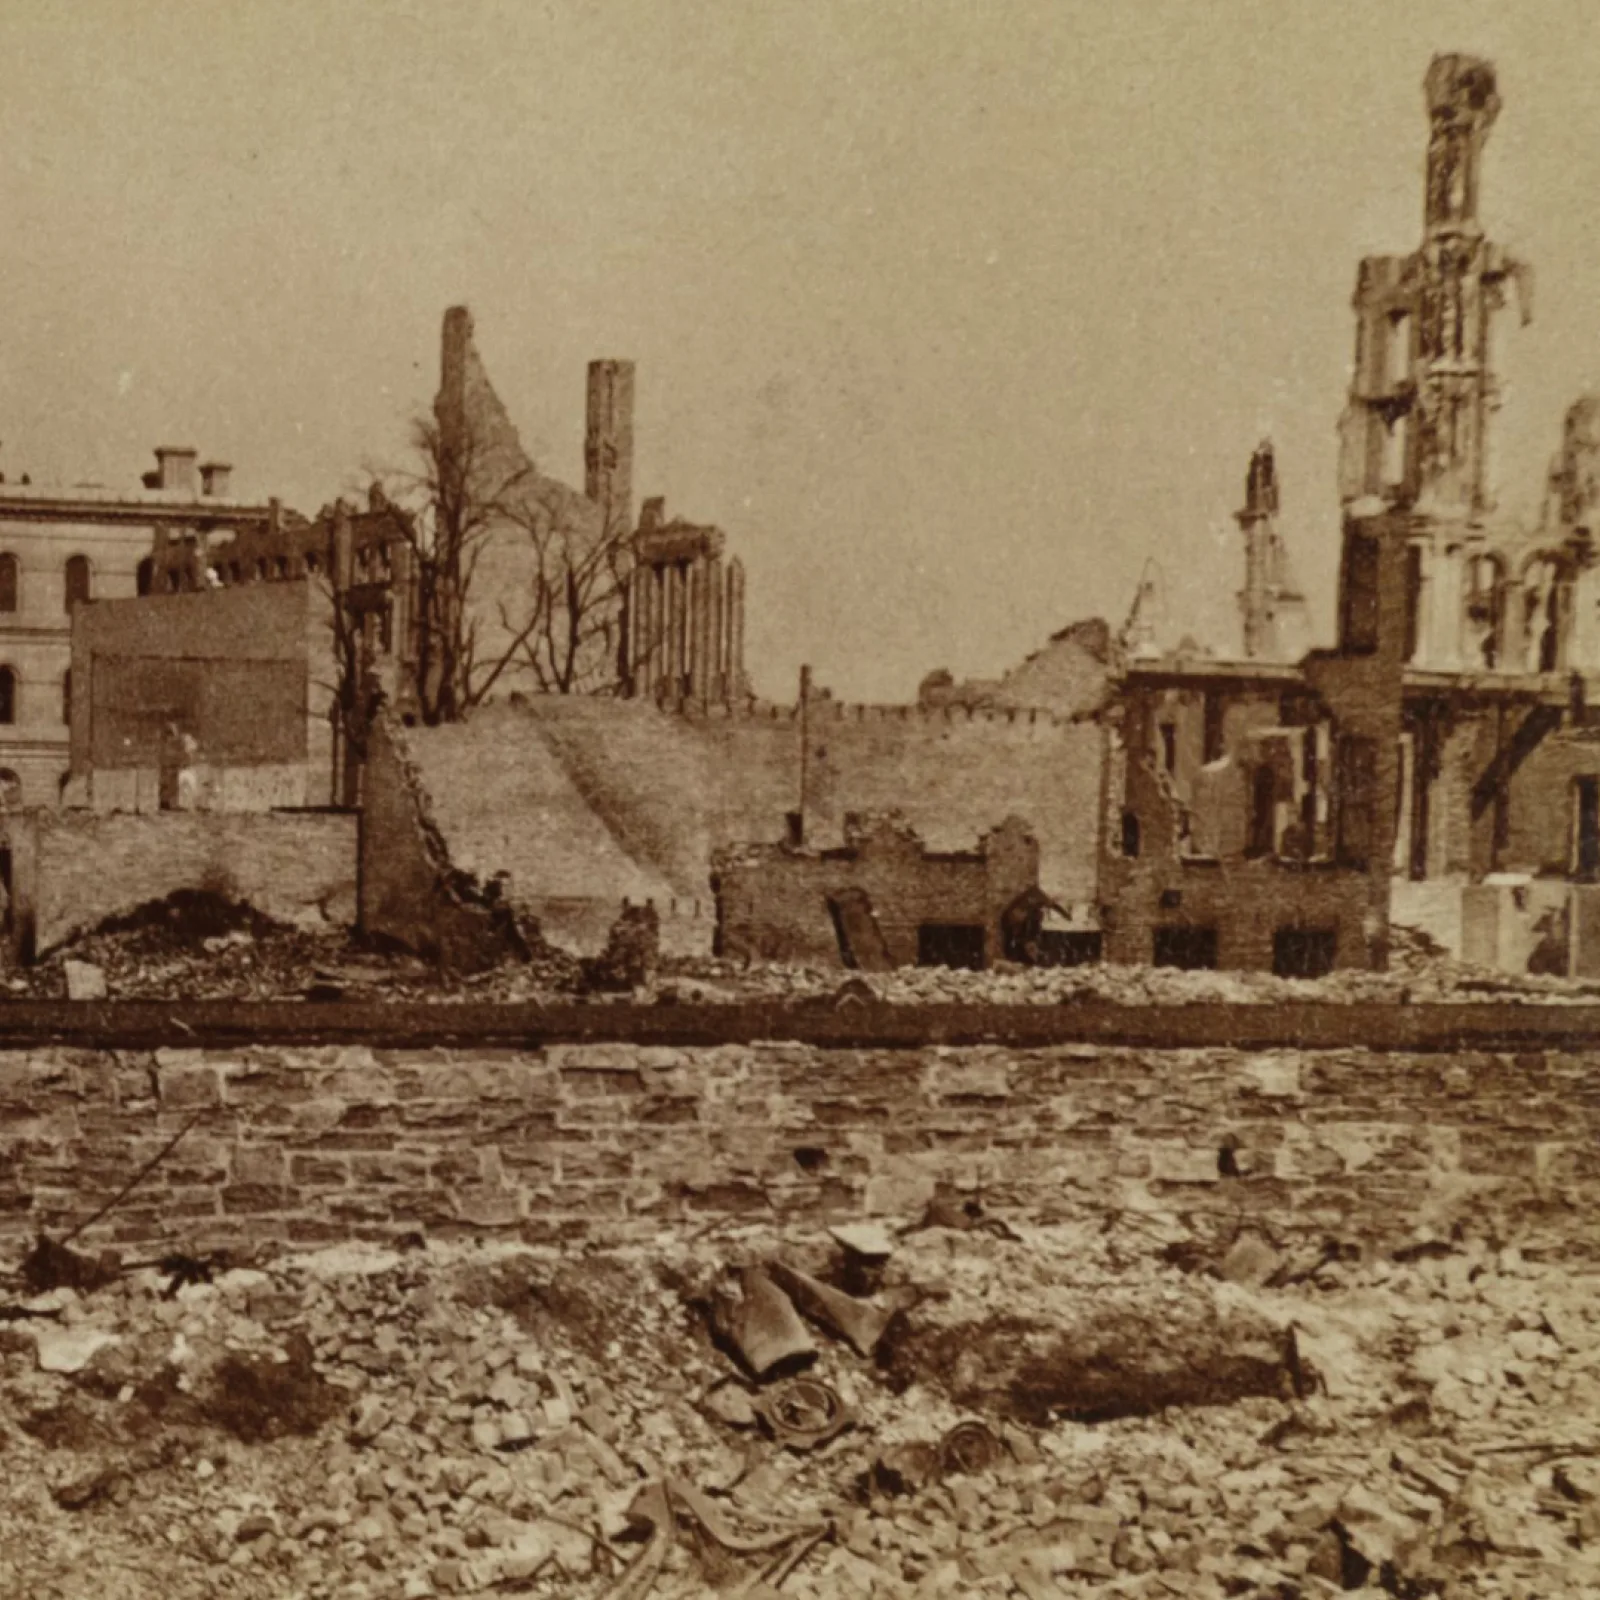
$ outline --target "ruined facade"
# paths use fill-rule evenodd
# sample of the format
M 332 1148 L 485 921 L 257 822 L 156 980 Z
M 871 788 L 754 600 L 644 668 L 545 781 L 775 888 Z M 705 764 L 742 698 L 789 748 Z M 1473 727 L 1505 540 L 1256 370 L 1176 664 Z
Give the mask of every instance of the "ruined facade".
M 1275 631 L 1285 579 L 1273 524 L 1278 508 L 1275 464 L 1265 448 L 1250 462 L 1245 501 L 1244 654 L 1250 665 L 1188 661 L 1146 647 L 1147 628 L 1132 628 L 1107 805 L 1103 891 L 1112 959 L 1181 959 L 1184 964 L 1275 965 L 1281 972 L 1386 963 L 1391 920 L 1421 929 L 1459 955 L 1548 971 L 1597 971 L 1593 880 L 1600 875 L 1600 747 L 1587 706 L 1591 676 L 1600 670 L 1600 590 L 1591 535 L 1600 462 L 1600 403 L 1585 398 L 1569 411 L 1538 524 L 1529 529 L 1498 512 L 1490 486 L 1491 422 L 1500 394 L 1491 363 L 1493 319 L 1515 286 L 1527 316 L 1527 271 L 1486 237 L 1478 211 L 1482 149 L 1500 107 L 1490 64 L 1449 54 L 1431 63 L 1424 88 L 1429 127 L 1421 246 L 1409 255 L 1364 259 L 1356 276 L 1356 362 L 1341 431 L 1342 546 L 1336 644 L 1288 667 Z

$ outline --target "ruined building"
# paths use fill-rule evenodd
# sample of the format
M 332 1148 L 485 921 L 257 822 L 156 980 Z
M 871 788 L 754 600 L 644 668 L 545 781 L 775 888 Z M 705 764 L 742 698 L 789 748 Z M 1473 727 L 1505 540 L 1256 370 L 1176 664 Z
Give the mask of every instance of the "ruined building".
M 1280 627 L 1298 603 L 1275 543 L 1276 471 L 1268 451 L 1252 458 L 1245 491 L 1244 660 L 1203 662 L 1143 651 L 1122 678 L 1106 820 L 1102 896 L 1113 959 L 1272 966 L 1291 973 L 1386 962 L 1390 921 L 1419 929 L 1458 953 L 1502 966 L 1600 971 L 1591 880 L 1600 875 L 1600 746 L 1586 708 L 1600 663 L 1600 588 L 1591 533 L 1600 458 L 1600 404 L 1582 400 L 1570 410 L 1538 525 L 1525 528 L 1495 506 L 1488 453 L 1499 392 L 1490 361 L 1492 321 L 1515 288 L 1527 316 L 1527 271 L 1487 238 L 1478 212 L 1482 151 L 1500 107 L 1491 65 L 1448 54 L 1431 63 L 1424 88 L 1429 127 L 1421 245 L 1408 255 L 1364 259 L 1357 274 L 1355 371 L 1341 429 L 1342 547 L 1336 644 L 1293 663 Z
M 723 570 L 721 531 L 664 519 L 663 500 L 649 499 L 637 524 L 633 515 L 635 366 L 628 361 L 593 361 L 588 370 L 583 494 L 539 472 L 523 447 L 476 349 L 470 313 L 458 306 L 445 314 L 441 384 L 434 410 L 446 459 L 463 462 L 489 518 L 467 603 L 475 612 L 479 653 L 486 664 L 507 659 L 496 692 L 612 691 L 664 700 L 721 701 L 748 693 L 743 667 L 743 571 L 736 559 Z

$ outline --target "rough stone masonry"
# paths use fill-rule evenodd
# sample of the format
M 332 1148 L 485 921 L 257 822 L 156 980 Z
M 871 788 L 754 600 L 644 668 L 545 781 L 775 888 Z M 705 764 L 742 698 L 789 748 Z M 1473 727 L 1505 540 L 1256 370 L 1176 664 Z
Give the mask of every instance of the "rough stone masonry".
M 0 1252 L 19 1259 L 38 1230 L 58 1238 L 96 1213 L 181 1129 L 183 1137 L 141 1183 L 78 1241 L 79 1248 L 225 1247 L 485 1233 L 532 1242 L 648 1238 L 668 1221 L 735 1217 L 787 1221 L 918 1215 L 940 1190 L 1041 1214 L 1094 1207 L 1228 1217 L 1283 1233 L 1362 1240 L 1371 1249 L 1398 1238 L 1443 1236 L 1465 1215 L 1562 1213 L 1597 1201 L 1595 1053 L 1413 1055 L 1355 1050 L 1253 1054 L 1227 1050 L 1131 1050 L 1078 1045 L 1023 1051 L 986 1047 L 867 1051 L 773 1043 L 690 1050 L 618 1045 L 440 1051 L 258 1046 L 236 1052 L 16 1050 L 0 1055 Z

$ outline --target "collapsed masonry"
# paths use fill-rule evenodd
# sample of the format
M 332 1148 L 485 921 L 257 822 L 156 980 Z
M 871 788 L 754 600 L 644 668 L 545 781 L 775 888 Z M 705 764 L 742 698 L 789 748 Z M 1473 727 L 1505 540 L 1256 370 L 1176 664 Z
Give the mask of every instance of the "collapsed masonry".
M 822 851 L 791 843 L 745 847 L 720 853 L 712 864 L 717 897 L 719 953 L 731 958 L 833 964 L 875 971 L 916 964 L 982 968 L 1017 952 L 1017 916 L 1036 915 L 1039 846 L 1024 823 L 1014 817 L 985 835 L 971 852 L 930 852 L 901 816 L 847 819 L 843 846 Z

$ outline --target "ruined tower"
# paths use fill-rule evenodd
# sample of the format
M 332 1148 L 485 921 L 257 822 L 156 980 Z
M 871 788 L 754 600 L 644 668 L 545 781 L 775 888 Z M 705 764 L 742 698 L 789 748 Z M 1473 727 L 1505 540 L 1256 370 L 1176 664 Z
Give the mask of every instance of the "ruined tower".
M 1309 644 L 1309 625 L 1305 599 L 1291 573 L 1287 551 L 1278 530 L 1279 489 L 1271 440 L 1263 440 L 1252 455 L 1247 472 L 1244 508 L 1235 514 L 1245 540 L 1245 581 L 1238 597 L 1241 615 L 1243 655 L 1246 659 L 1291 662 L 1300 660 Z
M 1342 431 L 1341 494 L 1346 503 L 1377 500 L 1444 518 L 1470 519 L 1491 507 L 1487 422 L 1499 399 L 1490 363 L 1492 316 L 1504 303 L 1506 281 L 1521 272 L 1514 260 L 1486 238 L 1478 214 L 1482 151 L 1500 107 L 1493 65 L 1473 57 L 1450 54 L 1433 58 L 1423 83 L 1429 123 L 1421 246 L 1409 256 L 1376 256 L 1361 261 L 1354 300 L 1357 328 L 1354 376 Z

